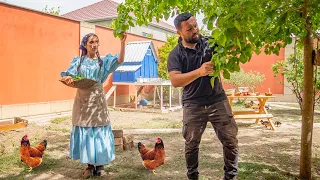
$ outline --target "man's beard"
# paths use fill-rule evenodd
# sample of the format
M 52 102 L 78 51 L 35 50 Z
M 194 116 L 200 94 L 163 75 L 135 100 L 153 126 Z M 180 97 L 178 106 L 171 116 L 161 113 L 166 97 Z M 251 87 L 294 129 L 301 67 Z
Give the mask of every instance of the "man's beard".
M 200 41 L 200 39 L 199 34 L 197 38 L 192 38 L 192 37 L 184 40 L 187 42 L 188 43 L 196 44 L 194 43 L 199 43 Z

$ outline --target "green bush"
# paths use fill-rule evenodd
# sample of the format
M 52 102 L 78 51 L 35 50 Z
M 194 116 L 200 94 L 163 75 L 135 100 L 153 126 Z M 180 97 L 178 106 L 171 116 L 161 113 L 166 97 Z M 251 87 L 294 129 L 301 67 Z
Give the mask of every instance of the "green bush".
M 303 53 L 301 48 L 297 48 L 296 50 L 296 54 L 292 54 L 284 61 L 279 61 L 271 66 L 275 77 L 279 75 L 279 74 L 285 77 L 288 82 L 291 86 L 286 86 L 290 89 L 291 89 L 296 98 L 301 110 L 302 110 L 302 105 L 303 101 L 302 98 L 304 78 L 304 70 Z M 315 91 L 317 92 L 315 96 L 315 104 L 319 104 L 320 102 L 320 71 L 316 69 L 316 65 L 314 68 L 314 79 L 316 79 L 315 84 Z M 280 82 L 278 82 L 282 84 L 284 83 Z
M 236 89 L 237 92 L 238 90 L 238 88 L 241 87 L 249 87 L 251 91 L 251 92 L 255 92 L 255 89 L 261 86 L 262 84 L 265 80 L 265 75 L 260 73 L 261 72 L 253 71 L 246 72 L 242 69 L 241 68 L 239 72 L 235 72 L 230 74 L 230 79 L 224 79 L 224 83 L 232 85 L 232 87 Z
M 167 80 L 169 79 L 169 77 L 167 69 L 167 65 L 168 57 L 170 53 L 178 43 L 178 36 L 176 35 L 168 35 L 167 37 L 167 41 L 163 46 L 158 49 L 159 51 L 159 57 L 160 61 L 158 69 L 160 79 L 161 78 Z

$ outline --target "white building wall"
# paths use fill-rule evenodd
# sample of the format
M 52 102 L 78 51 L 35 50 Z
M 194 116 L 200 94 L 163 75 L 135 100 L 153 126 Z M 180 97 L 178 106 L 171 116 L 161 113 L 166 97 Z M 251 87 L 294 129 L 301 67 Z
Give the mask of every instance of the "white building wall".
M 287 80 L 285 76 L 284 79 L 284 93 L 282 94 L 276 94 L 275 97 L 276 95 L 275 101 L 293 102 L 297 102 L 296 96 L 295 96 L 290 88 L 291 87 L 292 87 L 290 83 Z M 294 37 L 292 43 L 287 45 L 285 48 L 285 62 L 289 56 L 294 53 Z
M 155 26 L 150 25 L 148 26 L 140 26 L 130 27 L 129 31 L 127 32 L 141 36 L 148 37 L 148 35 L 151 35 L 152 38 L 158 40 L 165 41 L 167 40 L 166 36 L 168 35 L 175 34 L 175 32 L 163 29 L 159 27 L 155 27 Z M 102 21 L 90 22 L 100 26 L 109 27 L 112 22 L 112 20 L 104 20 L 106 21 Z

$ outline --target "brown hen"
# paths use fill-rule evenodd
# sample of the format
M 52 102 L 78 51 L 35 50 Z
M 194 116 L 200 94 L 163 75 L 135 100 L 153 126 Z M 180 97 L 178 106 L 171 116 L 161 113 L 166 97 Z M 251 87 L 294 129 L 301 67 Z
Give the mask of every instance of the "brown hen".
M 20 154 L 20 158 L 23 163 L 29 166 L 29 172 L 35 167 L 39 166 L 41 164 L 42 160 L 43 152 L 45 151 L 47 144 L 47 140 L 43 140 L 41 143 L 34 147 L 31 147 L 30 144 L 29 140 L 27 135 L 24 135 L 21 141 Z
M 161 138 L 159 136 L 156 141 L 154 149 L 148 149 L 145 145 L 140 142 L 138 144 L 138 149 L 142 158 L 144 167 L 148 169 L 154 173 L 155 175 L 155 169 L 165 163 L 165 155 L 164 144 Z

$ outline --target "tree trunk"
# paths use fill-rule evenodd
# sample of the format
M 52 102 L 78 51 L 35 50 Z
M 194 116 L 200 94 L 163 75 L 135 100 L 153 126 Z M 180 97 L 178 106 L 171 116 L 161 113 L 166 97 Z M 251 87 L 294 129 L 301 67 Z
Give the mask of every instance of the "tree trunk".
M 313 70 L 312 57 L 313 41 L 311 37 L 310 31 L 303 40 L 304 48 L 304 73 L 303 96 L 303 101 L 302 118 L 301 141 L 300 164 L 300 179 L 306 179 L 310 180 L 312 176 L 311 171 L 312 164 L 311 160 L 312 154 L 312 133 L 313 127 L 314 95 L 313 90 L 314 92 Z M 305 0 L 303 14 L 303 18 L 308 19 L 307 17 L 309 4 L 308 0 Z M 311 26 L 307 19 L 306 27 L 307 26 Z

